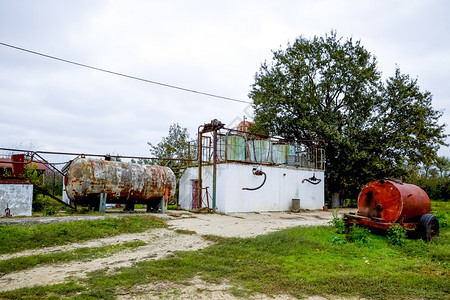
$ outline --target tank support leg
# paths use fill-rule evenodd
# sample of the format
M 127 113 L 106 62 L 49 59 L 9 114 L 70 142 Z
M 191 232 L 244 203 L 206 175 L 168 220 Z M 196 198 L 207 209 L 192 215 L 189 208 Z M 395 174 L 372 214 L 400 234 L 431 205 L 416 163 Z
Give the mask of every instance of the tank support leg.
M 135 207 L 135 205 L 134 201 L 128 201 L 125 205 L 124 211 L 134 211 Z
M 105 213 L 106 209 L 106 204 L 107 194 L 105 193 L 101 193 L 100 195 L 99 208 L 99 212 Z
M 161 200 L 161 205 L 160 210 L 161 208 L 161 213 L 163 214 L 167 212 L 167 202 L 164 200 L 166 200 L 164 195 L 163 197 L 162 195 Z

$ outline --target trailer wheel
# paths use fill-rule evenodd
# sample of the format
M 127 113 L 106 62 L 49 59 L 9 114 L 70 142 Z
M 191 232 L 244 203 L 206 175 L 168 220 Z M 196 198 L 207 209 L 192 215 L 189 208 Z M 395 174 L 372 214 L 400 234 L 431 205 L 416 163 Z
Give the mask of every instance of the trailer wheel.
M 432 214 L 426 214 L 421 217 L 421 218 L 418 224 L 418 231 L 419 235 L 423 240 L 427 242 L 431 240 L 431 238 L 433 238 L 439 235 L 439 223 L 437 217 Z

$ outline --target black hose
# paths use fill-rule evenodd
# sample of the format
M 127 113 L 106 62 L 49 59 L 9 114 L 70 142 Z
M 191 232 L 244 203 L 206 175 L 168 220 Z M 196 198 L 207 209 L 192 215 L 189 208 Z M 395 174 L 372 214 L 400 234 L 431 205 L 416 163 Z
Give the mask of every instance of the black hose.
M 315 177 L 315 172 L 312 177 L 307 179 L 303 179 L 302 182 L 303 184 L 306 181 L 314 185 L 316 185 L 320 183 L 321 181 L 321 179 Z
M 305 180 L 306 181 L 314 185 L 316 185 L 320 183 L 321 181 L 321 179 L 317 179 L 317 177 L 315 181 L 313 181 L 309 179 L 303 179 L 302 182 L 303 184 Z
M 263 186 L 265 184 L 266 180 L 266 174 L 264 172 L 260 171 L 262 174 L 263 176 L 264 174 L 264 179 L 261 185 L 255 188 L 242 188 L 242 190 L 247 190 L 252 191 L 257 190 Z

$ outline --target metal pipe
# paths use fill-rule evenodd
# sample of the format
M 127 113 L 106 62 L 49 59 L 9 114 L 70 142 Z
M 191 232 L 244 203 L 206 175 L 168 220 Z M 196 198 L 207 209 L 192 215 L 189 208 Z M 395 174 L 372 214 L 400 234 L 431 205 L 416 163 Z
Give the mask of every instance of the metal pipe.
M 198 127 L 198 160 L 199 164 L 198 169 L 198 184 L 197 203 L 197 207 L 201 209 L 202 199 L 202 155 L 202 131 L 199 130 L 204 126 L 202 125 Z
M 48 164 L 53 170 L 53 171 L 58 173 L 63 176 L 64 176 L 64 174 L 50 163 L 41 156 L 35 152 L 33 155 L 35 154 L 37 156 L 45 162 L 45 164 Z
M 321 142 L 325 146 L 327 145 L 325 140 L 321 139 L 315 139 L 295 140 L 288 140 L 280 138 L 272 137 L 272 136 L 254 133 L 250 133 L 246 131 L 242 131 L 235 129 L 225 128 L 225 127 L 222 129 L 232 132 L 241 133 L 247 135 L 251 135 L 257 137 L 265 138 L 266 139 L 270 138 L 274 138 L 287 143 L 302 142 L 317 142 L 315 143 Z
M 217 163 L 217 130 L 218 129 L 214 130 L 213 153 L 213 186 L 212 205 L 212 209 L 213 213 L 215 213 L 216 203 L 216 183 Z
M 82 153 L 64 152 L 42 151 L 32 151 L 19 149 L 1 148 L 0 149 L 2 151 L 14 151 L 31 153 L 38 154 L 36 153 L 45 154 L 65 155 L 87 157 L 85 156 L 94 157 L 105 157 L 105 154 L 88 154 Z M 145 157 L 143 156 L 132 156 L 114 155 L 110 155 L 110 157 L 118 158 L 137 159 L 159 160 L 181 161 L 197 161 L 198 159 L 198 154 L 196 159 L 169 158 Z
M 228 130 L 225 136 L 225 155 L 224 162 L 227 163 L 228 161 L 228 137 L 229 133 Z

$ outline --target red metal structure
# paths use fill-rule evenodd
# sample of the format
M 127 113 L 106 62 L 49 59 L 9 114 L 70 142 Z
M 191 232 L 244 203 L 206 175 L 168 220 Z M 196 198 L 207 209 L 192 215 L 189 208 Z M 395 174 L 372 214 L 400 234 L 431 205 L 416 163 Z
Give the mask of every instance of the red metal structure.
M 428 195 L 419 187 L 415 185 L 404 183 L 398 180 L 389 178 L 368 182 L 358 196 L 358 214 L 344 214 L 344 220 L 347 225 L 354 224 L 386 230 L 394 224 L 399 224 L 410 232 L 414 232 L 426 241 L 439 234 L 439 224 L 437 219 L 434 215 L 430 214 L 430 201 Z

